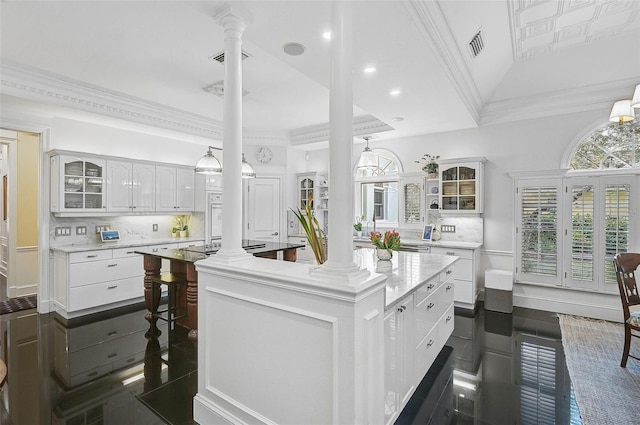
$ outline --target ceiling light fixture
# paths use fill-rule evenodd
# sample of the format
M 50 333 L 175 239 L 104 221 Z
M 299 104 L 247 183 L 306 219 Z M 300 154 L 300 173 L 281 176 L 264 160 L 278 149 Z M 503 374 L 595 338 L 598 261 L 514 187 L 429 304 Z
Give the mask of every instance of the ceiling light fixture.
M 218 158 L 214 156 L 212 150 L 218 150 L 222 151 L 222 148 L 220 148 L 209 146 L 207 152 L 197 163 L 195 167 L 195 172 L 199 174 L 213 175 L 222 173 L 222 165 Z M 242 155 L 242 162 L 241 166 L 242 170 L 242 178 L 255 178 L 256 174 L 253 168 L 246 160 L 243 153 Z
M 293 56 L 297 56 L 302 55 L 305 51 L 306 50 L 305 46 L 299 43 L 293 42 L 289 42 L 291 43 L 287 43 L 282 46 L 284 52 L 289 55 Z
M 392 96 L 396 96 L 402 93 L 401 92 L 399 89 L 395 89 L 391 91 L 390 90 L 390 95 Z
M 615 102 L 612 108 L 609 119 L 610 121 L 617 122 L 621 125 L 627 122 L 633 121 L 635 117 L 635 108 L 640 108 L 640 84 L 636 85 L 636 86 L 631 100 L 620 100 Z
M 367 66 L 364 70 L 365 73 L 374 73 L 376 72 L 376 68 L 372 66 L 368 67 Z
M 324 39 L 329 40 L 331 39 L 331 32 L 329 31 L 325 31 L 327 32 L 324 32 L 322 36 L 323 36 Z
M 403 117 L 399 117 L 400 116 L 396 117 L 392 117 L 390 120 L 393 122 L 401 122 L 405 119 Z
M 369 147 L 369 140 L 373 137 L 369 136 L 364 136 L 363 138 L 366 142 L 366 146 L 362 153 L 361 153 L 357 168 L 362 169 L 372 169 L 377 167 L 375 155 Z

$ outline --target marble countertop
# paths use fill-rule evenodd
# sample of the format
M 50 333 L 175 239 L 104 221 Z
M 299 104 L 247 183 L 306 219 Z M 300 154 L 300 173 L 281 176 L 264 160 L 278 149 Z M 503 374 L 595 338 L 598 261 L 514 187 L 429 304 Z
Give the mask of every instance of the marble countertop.
M 483 244 L 479 242 L 450 241 L 434 241 L 430 242 L 417 239 L 401 239 L 401 245 L 411 247 L 418 247 L 422 246 L 431 247 L 457 248 L 474 249 L 480 248 Z M 353 237 L 354 242 L 370 242 L 370 239 L 367 237 Z
M 371 248 L 362 248 L 354 250 L 354 260 L 361 268 L 365 268 L 372 272 L 383 274 L 387 276 L 385 299 L 385 310 L 399 300 L 415 291 L 426 282 L 440 273 L 456 262 L 460 257 L 446 255 L 406 252 L 394 252 L 391 261 L 379 261 L 376 256 L 376 250 Z
M 114 242 L 100 243 L 102 242 L 74 244 L 57 246 L 53 246 L 49 249 L 67 253 L 89 251 L 107 249 L 137 247 L 148 246 L 172 243 L 197 242 L 203 242 L 204 240 L 200 238 L 155 238 L 151 239 L 125 240 Z

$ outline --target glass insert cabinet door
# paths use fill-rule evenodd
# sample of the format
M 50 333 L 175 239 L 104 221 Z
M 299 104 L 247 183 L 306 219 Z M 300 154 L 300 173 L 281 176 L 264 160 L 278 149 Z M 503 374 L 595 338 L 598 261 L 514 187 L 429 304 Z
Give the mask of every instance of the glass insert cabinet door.
M 83 210 L 102 209 L 104 206 L 104 175 L 105 165 L 104 161 L 98 160 L 84 160 L 76 158 L 72 159 L 60 158 L 62 187 L 62 206 L 64 210 Z
M 461 212 L 482 213 L 482 201 L 480 190 L 482 163 L 477 163 L 448 165 L 446 164 L 441 164 L 440 182 L 441 186 L 441 200 L 440 207 L 443 212 Z
M 299 181 L 300 201 L 300 208 L 305 209 L 308 203 L 312 209 L 314 207 L 314 191 L 315 183 L 313 179 L 309 178 L 304 178 Z

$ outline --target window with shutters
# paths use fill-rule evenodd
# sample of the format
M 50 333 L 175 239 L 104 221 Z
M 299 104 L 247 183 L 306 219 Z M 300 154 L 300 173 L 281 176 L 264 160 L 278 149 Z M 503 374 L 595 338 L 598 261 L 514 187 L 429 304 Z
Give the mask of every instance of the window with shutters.
M 372 230 L 374 219 L 378 226 L 398 227 L 399 213 L 400 176 L 401 168 L 399 160 L 391 152 L 375 148 L 374 153 L 376 166 L 372 168 L 354 168 L 355 194 L 355 217 L 364 217 L 363 224 L 368 230 Z

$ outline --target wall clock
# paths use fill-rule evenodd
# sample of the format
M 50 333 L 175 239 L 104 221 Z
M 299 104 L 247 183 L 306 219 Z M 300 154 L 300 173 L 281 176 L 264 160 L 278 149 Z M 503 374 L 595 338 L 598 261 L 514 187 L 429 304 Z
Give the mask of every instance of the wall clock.
M 270 148 L 266 147 L 260 147 L 257 152 L 256 154 L 256 158 L 259 162 L 264 163 L 268 163 L 272 160 L 273 156 L 273 153 Z

